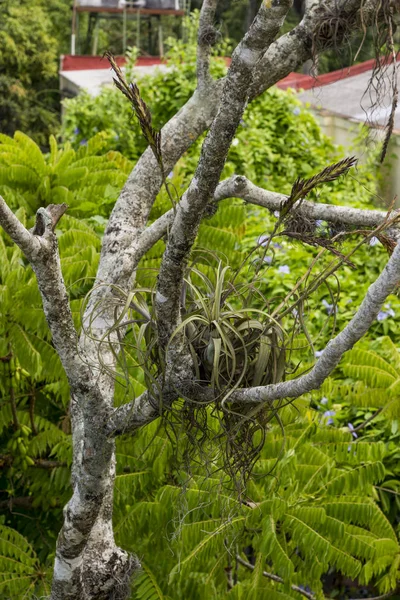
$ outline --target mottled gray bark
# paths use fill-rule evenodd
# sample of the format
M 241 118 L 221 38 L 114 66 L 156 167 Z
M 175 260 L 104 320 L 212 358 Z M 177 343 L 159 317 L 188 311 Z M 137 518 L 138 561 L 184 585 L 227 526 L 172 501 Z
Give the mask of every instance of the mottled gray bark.
M 217 42 L 219 35 L 214 26 L 214 18 L 218 0 L 204 0 L 200 17 L 198 34 L 197 55 L 197 73 L 198 91 L 207 93 L 212 80 L 210 73 L 210 58 L 212 46 Z
M 318 203 L 305 200 L 297 210 L 300 215 L 312 220 L 321 220 L 341 225 L 349 225 L 361 228 L 365 227 L 372 228 L 379 226 L 387 219 L 389 213 L 379 210 L 371 210 L 357 209 L 346 206 L 338 206 L 330 204 Z M 219 183 L 214 194 L 213 201 L 215 205 L 223 199 L 234 198 L 242 199 L 247 203 L 265 208 L 272 212 L 279 211 L 282 204 L 289 196 L 266 190 L 255 185 L 245 177 L 235 175 L 230 178 Z M 150 225 L 144 231 L 138 243 L 137 250 L 141 257 L 161 239 L 165 236 L 174 219 L 174 210 L 170 209 Z M 399 209 L 395 209 L 390 214 L 391 220 L 399 213 Z
M 328 204 L 303 200 L 300 206 L 295 210 L 298 214 L 310 220 L 322 220 L 337 224 L 354 226 L 360 228 L 364 227 L 373 228 L 383 223 L 388 217 L 388 211 L 356 209 L 351 207 Z M 287 200 L 288 196 L 281 194 L 265 190 L 256 186 L 246 178 L 242 176 L 234 176 L 218 184 L 213 200 L 217 202 L 230 197 L 242 199 L 248 203 L 265 208 L 272 212 L 279 211 L 283 202 Z M 395 217 L 399 212 L 399 208 L 390 213 L 390 218 Z
M 71 415 L 74 453 L 73 458 L 72 479 L 73 495 L 64 510 L 64 523 L 58 538 L 56 553 L 52 591 L 52 599 L 106 599 L 118 580 L 134 567 L 134 559 L 115 546 L 111 528 L 113 472 L 114 468 L 114 441 L 107 436 L 106 426 L 111 414 L 112 406 L 104 396 L 96 373 L 88 365 L 88 357 L 80 346 L 77 333 L 74 326 L 67 293 L 62 276 L 56 236 L 54 230 L 57 219 L 55 215 L 61 207 L 52 205 L 38 210 L 35 227 L 32 232 L 27 231 L 8 208 L 0 196 L 0 222 L 5 230 L 26 255 L 36 275 L 46 317 L 52 335 L 53 343 L 59 355 L 68 378 L 71 394 Z M 92 562 L 96 567 L 92 572 L 88 567 Z M 102 534 L 96 533 L 101 525 Z

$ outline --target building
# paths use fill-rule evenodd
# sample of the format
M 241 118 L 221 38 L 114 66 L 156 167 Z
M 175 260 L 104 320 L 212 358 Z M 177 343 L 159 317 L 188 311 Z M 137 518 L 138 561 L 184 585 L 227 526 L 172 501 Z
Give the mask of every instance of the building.
M 289 87 L 298 90 L 298 98 L 314 112 L 324 132 L 338 144 L 343 145 L 351 154 L 360 131 L 360 124 L 366 124 L 370 130 L 369 137 L 376 141 L 384 140 L 385 130 L 392 108 L 391 78 L 393 73 L 393 64 L 386 65 L 381 73 L 382 83 L 377 97 L 376 80 L 370 85 L 376 60 L 371 60 L 350 67 L 315 77 L 308 75 L 292 73 L 278 84 L 283 90 Z M 400 105 L 395 112 L 394 126 L 383 174 L 386 181 L 382 193 L 388 202 L 396 196 L 400 199 Z M 397 78 L 400 87 L 400 65 L 398 61 Z M 363 154 L 358 147 L 357 154 L 362 162 Z

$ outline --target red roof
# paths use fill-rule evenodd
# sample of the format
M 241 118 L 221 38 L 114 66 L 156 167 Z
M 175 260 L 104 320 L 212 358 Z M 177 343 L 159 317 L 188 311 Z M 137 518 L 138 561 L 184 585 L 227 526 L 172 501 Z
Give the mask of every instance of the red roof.
M 61 55 L 61 61 L 60 70 L 63 71 L 107 69 L 111 67 L 108 61 L 105 57 L 98 56 L 70 55 Z M 158 57 L 139 57 L 136 63 L 137 66 L 149 66 L 162 64 L 162 60 Z M 126 58 L 122 56 L 115 57 L 118 66 L 123 66 L 126 62 Z
M 284 89 L 290 88 L 308 90 L 317 87 L 322 86 L 372 70 L 375 64 L 375 58 L 365 62 L 315 77 L 299 73 L 291 73 L 276 84 L 279 88 Z M 105 69 L 109 68 L 109 64 L 106 58 L 98 56 L 68 55 L 61 55 L 60 71 L 88 70 L 95 69 Z M 136 66 L 149 66 L 162 64 L 163 60 L 158 57 L 138 57 Z M 125 57 L 120 56 L 115 58 L 118 66 L 123 66 L 126 61 Z M 231 59 L 226 59 L 228 65 Z
M 362 63 L 358 64 L 314 77 L 313 76 L 297 73 L 291 73 L 286 77 L 276 84 L 277 86 L 282 89 L 290 88 L 308 90 L 317 87 L 323 86 L 364 73 L 373 69 L 376 63 L 375 58 Z

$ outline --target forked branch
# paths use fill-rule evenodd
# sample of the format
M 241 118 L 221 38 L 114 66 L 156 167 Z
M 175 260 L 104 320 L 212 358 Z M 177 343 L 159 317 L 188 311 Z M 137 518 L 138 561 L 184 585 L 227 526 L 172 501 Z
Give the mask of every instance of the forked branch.
M 279 31 L 292 4 L 292 0 L 283 0 L 278 4 L 274 2 L 268 9 L 266 2 L 262 4 L 257 16 L 245 37 L 235 50 L 225 83 L 220 108 L 203 145 L 197 169 L 190 185 L 181 202 L 172 226 L 167 247 L 162 260 L 156 299 L 156 308 L 159 331 L 159 340 L 161 348 L 165 349 L 173 332 L 180 323 L 180 296 L 186 264 L 205 210 L 215 191 L 232 141 L 249 97 L 249 87 L 252 81 L 254 68 Z

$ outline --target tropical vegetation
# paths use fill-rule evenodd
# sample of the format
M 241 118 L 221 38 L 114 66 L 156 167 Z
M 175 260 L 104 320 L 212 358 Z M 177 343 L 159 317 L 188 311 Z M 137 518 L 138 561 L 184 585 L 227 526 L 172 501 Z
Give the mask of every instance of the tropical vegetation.
M 191 598 L 273 599 L 371 596 L 395 591 L 400 574 L 399 511 L 400 328 L 393 317 L 400 311 L 398 296 L 392 296 L 367 338 L 347 354 L 331 380 L 326 381 L 321 390 L 278 409 L 268 420 L 266 440 L 256 431 L 250 448 L 249 462 L 227 462 L 225 440 L 218 434 L 224 423 L 220 412 L 207 408 L 193 413 L 193 428 L 188 430 L 177 409 L 172 418 L 162 417 L 132 437 L 118 439 L 115 505 L 115 530 L 119 545 L 140 555 L 143 567 L 133 584 L 132 599 Z M 45 321 L 34 273 L 21 252 L 1 229 L 0 236 L 0 456 L 1 471 L 0 564 L 0 595 L 5 598 L 34 598 L 48 595 L 56 538 L 62 519 L 62 509 L 70 495 L 71 437 L 68 384 Z M 40 65 L 20 61 L 5 77 L 14 78 L 18 66 L 18 108 L 16 121 L 0 137 L 0 192 L 22 223 L 32 228 L 38 207 L 65 202 L 70 206 L 57 229 L 61 264 L 77 327 L 95 276 L 106 220 L 144 144 L 128 104 L 115 89 L 105 89 L 95 100 L 85 93 L 67 102 L 61 142 L 21 104 L 35 84 L 25 73 L 52 75 L 50 27 L 43 16 L 29 33 L 41 46 L 32 50 Z M 187 283 L 187 326 L 197 327 L 192 349 L 209 349 L 204 331 L 204 313 L 229 338 L 254 350 L 258 358 L 245 376 L 261 382 L 264 365 L 281 361 L 287 377 L 309 368 L 334 331 L 348 322 L 371 280 L 381 271 L 388 252 L 375 237 L 362 247 L 294 313 L 287 317 L 294 332 L 299 318 L 304 332 L 291 340 L 289 359 L 282 350 L 281 322 L 274 329 L 276 356 L 264 356 L 257 335 L 258 321 L 234 294 L 244 286 L 244 269 L 252 270 L 257 291 L 251 290 L 255 311 L 266 297 L 273 309 L 293 288 L 317 250 L 281 236 L 268 245 L 274 218 L 240 202 L 225 201 L 201 226 Z M 308 178 L 343 157 L 343 150 L 334 146 L 293 93 L 272 89 L 248 106 L 226 162 L 224 175 L 244 174 L 257 184 L 286 194 L 297 177 Z M 177 42 L 170 50 L 170 70 L 139 82 L 159 127 L 183 105 L 195 88 L 194 51 Z M 355 175 L 335 180 L 313 192 L 316 201 L 368 208 L 374 206 L 380 185 L 373 154 L 367 165 L 360 166 Z M 147 370 L 143 341 L 151 328 L 143 326 L 138 337 L 133 326 L 117 376 L 116 402 L 123 405 L 128 394 L 140 395 L 153 374 Z M 143 313 L 151 296 L 165 244 L 163 239 L 142 259 L 137 278 L 137 299 Z M 168 176 L 168 186 L 180 196 L 199 157 L 199 140 Z M 238 374 L 215 343 L 208 374 L 217 383 Z M 25 20 L 11 3 L 0 34 L 14 40 L 27 33 L 11 30 Z M 163 188 L 150 216 L 154 220 L 170 208 L 170 195 Z M 242 310 L 245 315 L 233 335 L 228 320 Z M 224 73 L 225 64 L 215 58 L 214 74 Z M 333 258 L 326 253 L 319 262 L 321 271 Z M 316 224 L 322 238 L 330 225 L 323 222 Z M 341 249 L 344 255 L 350 246 L 346 240 Z M 219 314 L 221 305 L 230 317 Z

